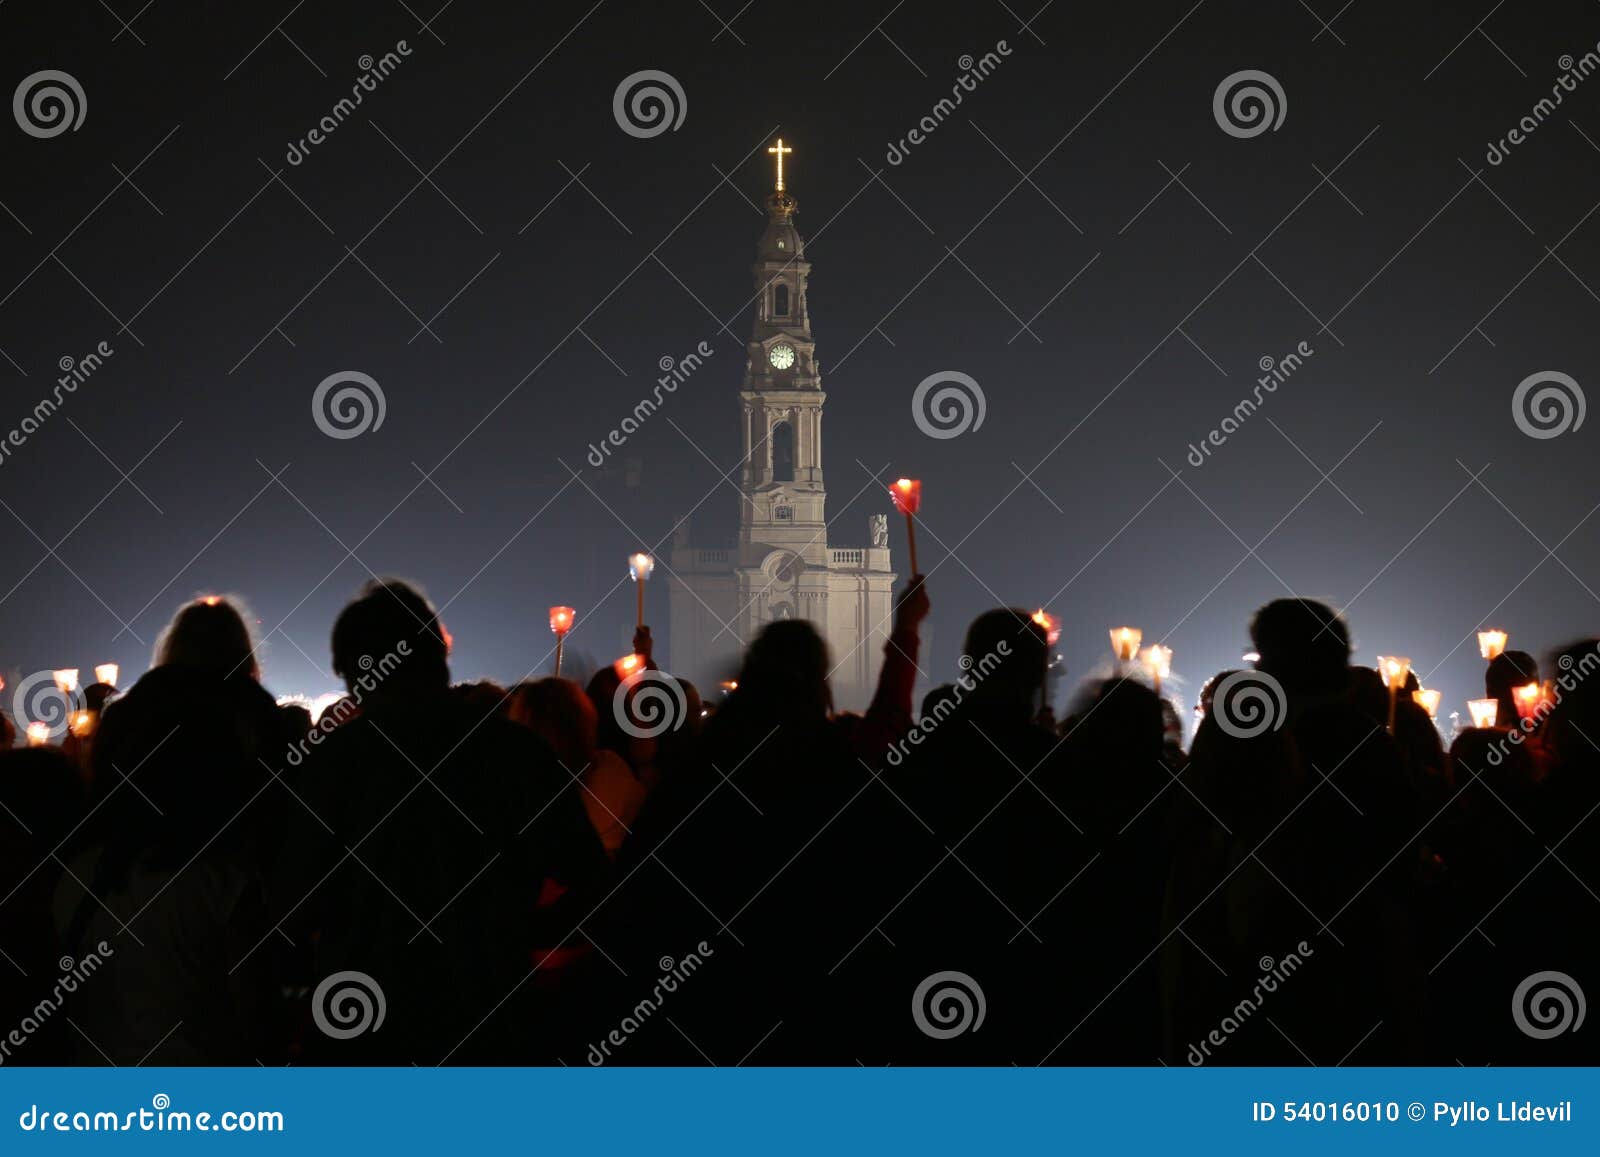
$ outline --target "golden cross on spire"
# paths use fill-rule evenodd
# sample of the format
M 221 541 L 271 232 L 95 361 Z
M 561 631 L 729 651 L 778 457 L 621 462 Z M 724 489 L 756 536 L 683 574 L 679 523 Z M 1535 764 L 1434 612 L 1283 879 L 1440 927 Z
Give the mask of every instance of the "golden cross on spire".
M 783 166 L 783 156 L 794 151 L 791 147 L 785 147 L 781 138 L 778 138 L 775 145 L 768 148 L 766 152 L 777 157 L 776 183 L 775 188 L 778 192 L 784 191 Z

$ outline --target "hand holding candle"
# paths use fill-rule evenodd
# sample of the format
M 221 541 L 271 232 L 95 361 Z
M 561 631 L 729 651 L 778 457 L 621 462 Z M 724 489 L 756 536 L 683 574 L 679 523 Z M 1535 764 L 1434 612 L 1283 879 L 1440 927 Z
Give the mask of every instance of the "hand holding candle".
M 908 551 L 911 574 L 921 574 L 917 563 L 914 518 L 920 507 L 921 489 L 921 481 L 902 477 L 894 482 L 889 488 L 892 500 L 897 510 L 905 516 L 908 530 Z

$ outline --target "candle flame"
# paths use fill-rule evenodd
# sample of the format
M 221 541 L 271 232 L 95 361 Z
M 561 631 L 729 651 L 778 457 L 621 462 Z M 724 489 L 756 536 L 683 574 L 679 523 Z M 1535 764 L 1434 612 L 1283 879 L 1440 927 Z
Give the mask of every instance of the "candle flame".
M 1031 621 L 1040 626 L 1046 633 L 1047 645 L 1054 646 L 1058 640 L 1061 632 L 1060 621 L 1057 617 L 1041 608 L 1035 611 L 1031 616 Z
M 920 508 L 921 488 L 921 481 L 903 477 L 896 480 L 889 488 L 890 494 L 897 511 L 908 516 L 916 514 Z
M 1170 676 L 1171 648 L 1160 644 L 1154 644 L 1144 650 L 1142 657 L 1145 665 L 1153 678 L 1160 679 Z
M 566 606 L 554 606 L 549 609 L 549 625 L 552 632 L 559 636 L 563 636 L 571 630 L 574 620 L 575 612 L 574 608 Z
M 1532 682 L 1513 689 L 1513 695 L 1519 718 L 1528 719 L 1535 715 L 1543 697 L 1543 689 L 1538 682 Z
M 620 657 L 613 665 L 614 671 L 620 679 L 625 681 L 637 674 L 645 668 L 645 660 L 643 656 L 635 653 Z
M 120 669 L 117 663 L 106 663 L 95 666 L 95 677 L 97 682 L 108 685 L 115 686 L 119 676 Z
M 1419 689 L 1412 694 L 1413 701 L 1427 712 L 1431 720 L 1436 717 L 1442 693 L 1436 689 Z
M 649 554 L 642 552 L 632 554 L 628 558 L 628 562 L 630 577 L 635 581 L 646 581 L 653 572 L 655 561 Z
M 34 747 L 46 745 L 50 737 L 50 730 L 49 725 L 43 722 L 33 722 L 28 724 L 27 731 L 28 745 Z
M 1403 690 L 1411 671 L 1411 662 L 1409 658 L 1392 656 L 1378 656 L 1378 669 L 1386 687 L 1392 691 Z
M 1110 629 L 1110 636 L 1113 650 L 1119 660 L 1126 662 L 1132 660 L 1137 653 L 1142 637 L 1142 629 L 1123 626 Z
M 1498 700 L 1493 698 L 1471 699 L 1467 704 L 1475 728 L 1492 728 L 1496 725 L 1498 714 Z
M 1492 661 L 1500 656 L 1506 648 L 1508 637 L 1506 631 L 1495 629 L 1478 631 L 1477 636 L 1479 642 L 1481 655 L 1486 661 Z
M 64 694 L 70 694 L 78 688 L 79 670 L 75 669 L 59 669 L 52 672 L 54 681 L 59 690 Z

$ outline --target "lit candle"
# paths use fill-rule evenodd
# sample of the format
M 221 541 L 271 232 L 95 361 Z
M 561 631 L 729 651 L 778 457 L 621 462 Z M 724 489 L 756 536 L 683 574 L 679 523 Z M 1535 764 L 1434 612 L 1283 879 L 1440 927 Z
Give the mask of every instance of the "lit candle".
M 1031 621 L 1040 626 L 1046 632 L 1047 646 L 1054 646 L 1058 641 L 1060 634 L 1060 621 L 1053 615 L 1041 608 L 1031 615 Z
M 202 597 L 200 601 L 205 605 L 209 607 L 214 607 L 220 605 L 223 601 L 221 596 L 213 594 Z
M 620 680 L 625 681 L 643 670 L 645 666 L 645 660 L 643 656 L 633 652 L 620 658 L 613 665 L 614 670 Z
M 1477 632 L 1481 655 L 1487 661 L 1492 661 L 1500 656 L 1504 652 L 1508 639 L 1507 633 L 1503 630 L 1492 629 Z
M 1414 702 L 1425 710 L 1431 719 L 1435 719 L 1442 694 L 1438 689 L 1420 689 L 1412 693 L 1412 697 Z
M 552 606 L 549 611 L 549 625 L 557 640 L 556 646 L 554 675 L 560 676 L 563 654 L 564 637 L 572 629 L 575 613 L 573 608 L 565 606 Z
M 97 682 L 108 685 L 115 686 L 119 676 L 120 666 L 115 663 L 106 663 L 95 666 L 95 676 Z
M 42 746 L 48 743 L 50 736 L 50 729 L 48 724 L 36 721 L 28 724 L 27 729 L 27 739 L 30 747 Z
M 1512 693 L 1519 718 L 1526 720 L 1534 717 L 1543 697 L 1543 688 L 1536 681 L 1513 689 Z
M 90 735 L 93 729 L 93 716 L 91 712 L 84 710 L 73 713 L 70 719 L 69 728 L 71 734 L 78 738 L 84 738 Z
M 1110 629 L 1110 637 L 1113 649 L 1119 661 L 1126 662 L 1133 660 L 1138 651 L 1139 645 L 1142 639 L 1142 630 L 1126 626 Z
M 65 695 L 69 695 L 77 689 L 79 678 L 79 669 L 59 669 L 52 672 L 54 681 L 59 690 Z
M 630 576 L 637 585 L 637 616 L 636 625 L 640 627 L 644 626 L 644 584 L 653 571 L 655 563 L 650 554 L 639 552 L 629 556 L 628 563 Z
M 1172 649 L 1161 644 L 1153 644 L 1142 652 L 1143 662 L 1152 679 L 1153 687 L 1157 694 L 1161 693 L 1163 679 L 1170 674 L 1170 664 Z
M 905 516 L 908 530 L 908 551 L 911 573 L 914 575 L 920 573 L 917 563 L 914 523 L 914 517 L 920 508 L 921 488 L 921 481 L 903 477 L 896 480 L 889 488 L 892 500 L 897 510 Z
M 1396 712 L 1398 695 L 1407 681 L 1410 671 L 1410 659 L 1405 657 L 1392 657 L 1378 656 L 1378 670 L 1389 692 L 1388 732 L 1394 734 Z
M 1467 704 L 1475 728 L 1492 728 L 1496 725 L 1499 705 L 1498 700 L 1493 698 L 1470 699 Z
M 737 680 L 723 680 L 719 685 L 721 690 L 726 694 L 730 694 L 738 689 L 738 684 Z

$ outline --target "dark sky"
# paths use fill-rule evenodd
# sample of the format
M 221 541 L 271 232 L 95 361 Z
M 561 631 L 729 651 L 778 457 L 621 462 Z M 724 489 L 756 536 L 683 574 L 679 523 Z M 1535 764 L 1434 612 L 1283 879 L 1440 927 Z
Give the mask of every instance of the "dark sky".
M 548 649 L 545 608 L 562 601 L 587 614 L 570 646 L 606 660 L 623 650 L 633 614 L 624 554 L 662 541 L 691 506 L 700 540 L 732 532 L 738 389 L 772 135 L 794 144 L 789 180 L 813 264 L 810 304 L 828 398 L 826 462 L 835 545 L 862 544 L 868 514 L 888 509 L 875 476 L 925 480 L 923 551 L 935 602 L 929 673 L 948 678 L 965 622 L 995 600 L 1052 607 L 1066 621 L 1061 648 L 1075 676 L 1105 661 L 1108 626 L 1129 622 L 1169 642 L 1188 688 L 1239 657 L 1252 609 L 1290 590 L 1348 605 L 1360 657 L 1407 653 L 1455 711 L 1481 684 L 1473 630 L 1496 624 L 1534 651 L 1596 629 L 1598 418 L 1553 439 L 1530 439 L 1513 423 L 1512 392 L 1529 374 L 1557 370 L 1594 389 L 1600 309 L 1600 77 L 1583 82 L 1499 166 L 1484 156 L 1600 37 L 1600 7 L 1588 2 L 1440 5 L 1203 2 L 1048 6 L 1023 30 L 1036 1 L 953 5 L 665 3 L 451 4 L 424 30 L 438 0 L 212 6 L 11 0 L 0 9 L 0 82 L 56 68 L 82 85 L 88 113 L 78 130 L 37 140 L 6 119 L 0 137 L 0 437 L 49 393 L 58 362 L 110 342 L 109 361 L 0 467 L 0 673 L 114 660 L 141 670 L 159 628 L 183 599 L 210 590 L 245 595 L 268 635 L 264 679 L 275 692 L 329 690 L 326 633 L 338 608 L 371 572 L 415 577 L 447 611 L 459 675 L 517 679 Z M 717 352 L 619 454 L 637 466 L 596 471 L 584 457 L 650 388 L 660 362 L 704 341 Z M 387 398 L 384 425 L 348 441 L 319 433 L 309 405 L 318 382 L 341 369 L 371 374 Z M 943 441 L 919 432 L 909 406 L 917 382 L 950 369 L 976 378 L 988 403 L 983 427 Z M 611 99 L 622 78 L 645 68 L 671 73 L 687 96 L 681 128 L 642 140 L 619 129 Z M 1224 77 L 1249 68 L 1277 78 L 1288 108 L 1280 128 L 1243 140 L 1218 127 L 1212 95 Z M 1252 389 L 1258 362 L 1304 342 L 1316 352 L 1198 469 L 1184 458 Z M 284 155 L 353 86 L 361 63 L 404 39 L 412 54 L 298 166 Z M 1005 40 L 1012 53 L 898 166 L 884 156 L 955 84 L 962 64 Z M 650 589 L 651 618 L 665 625 L 665 582 Z

